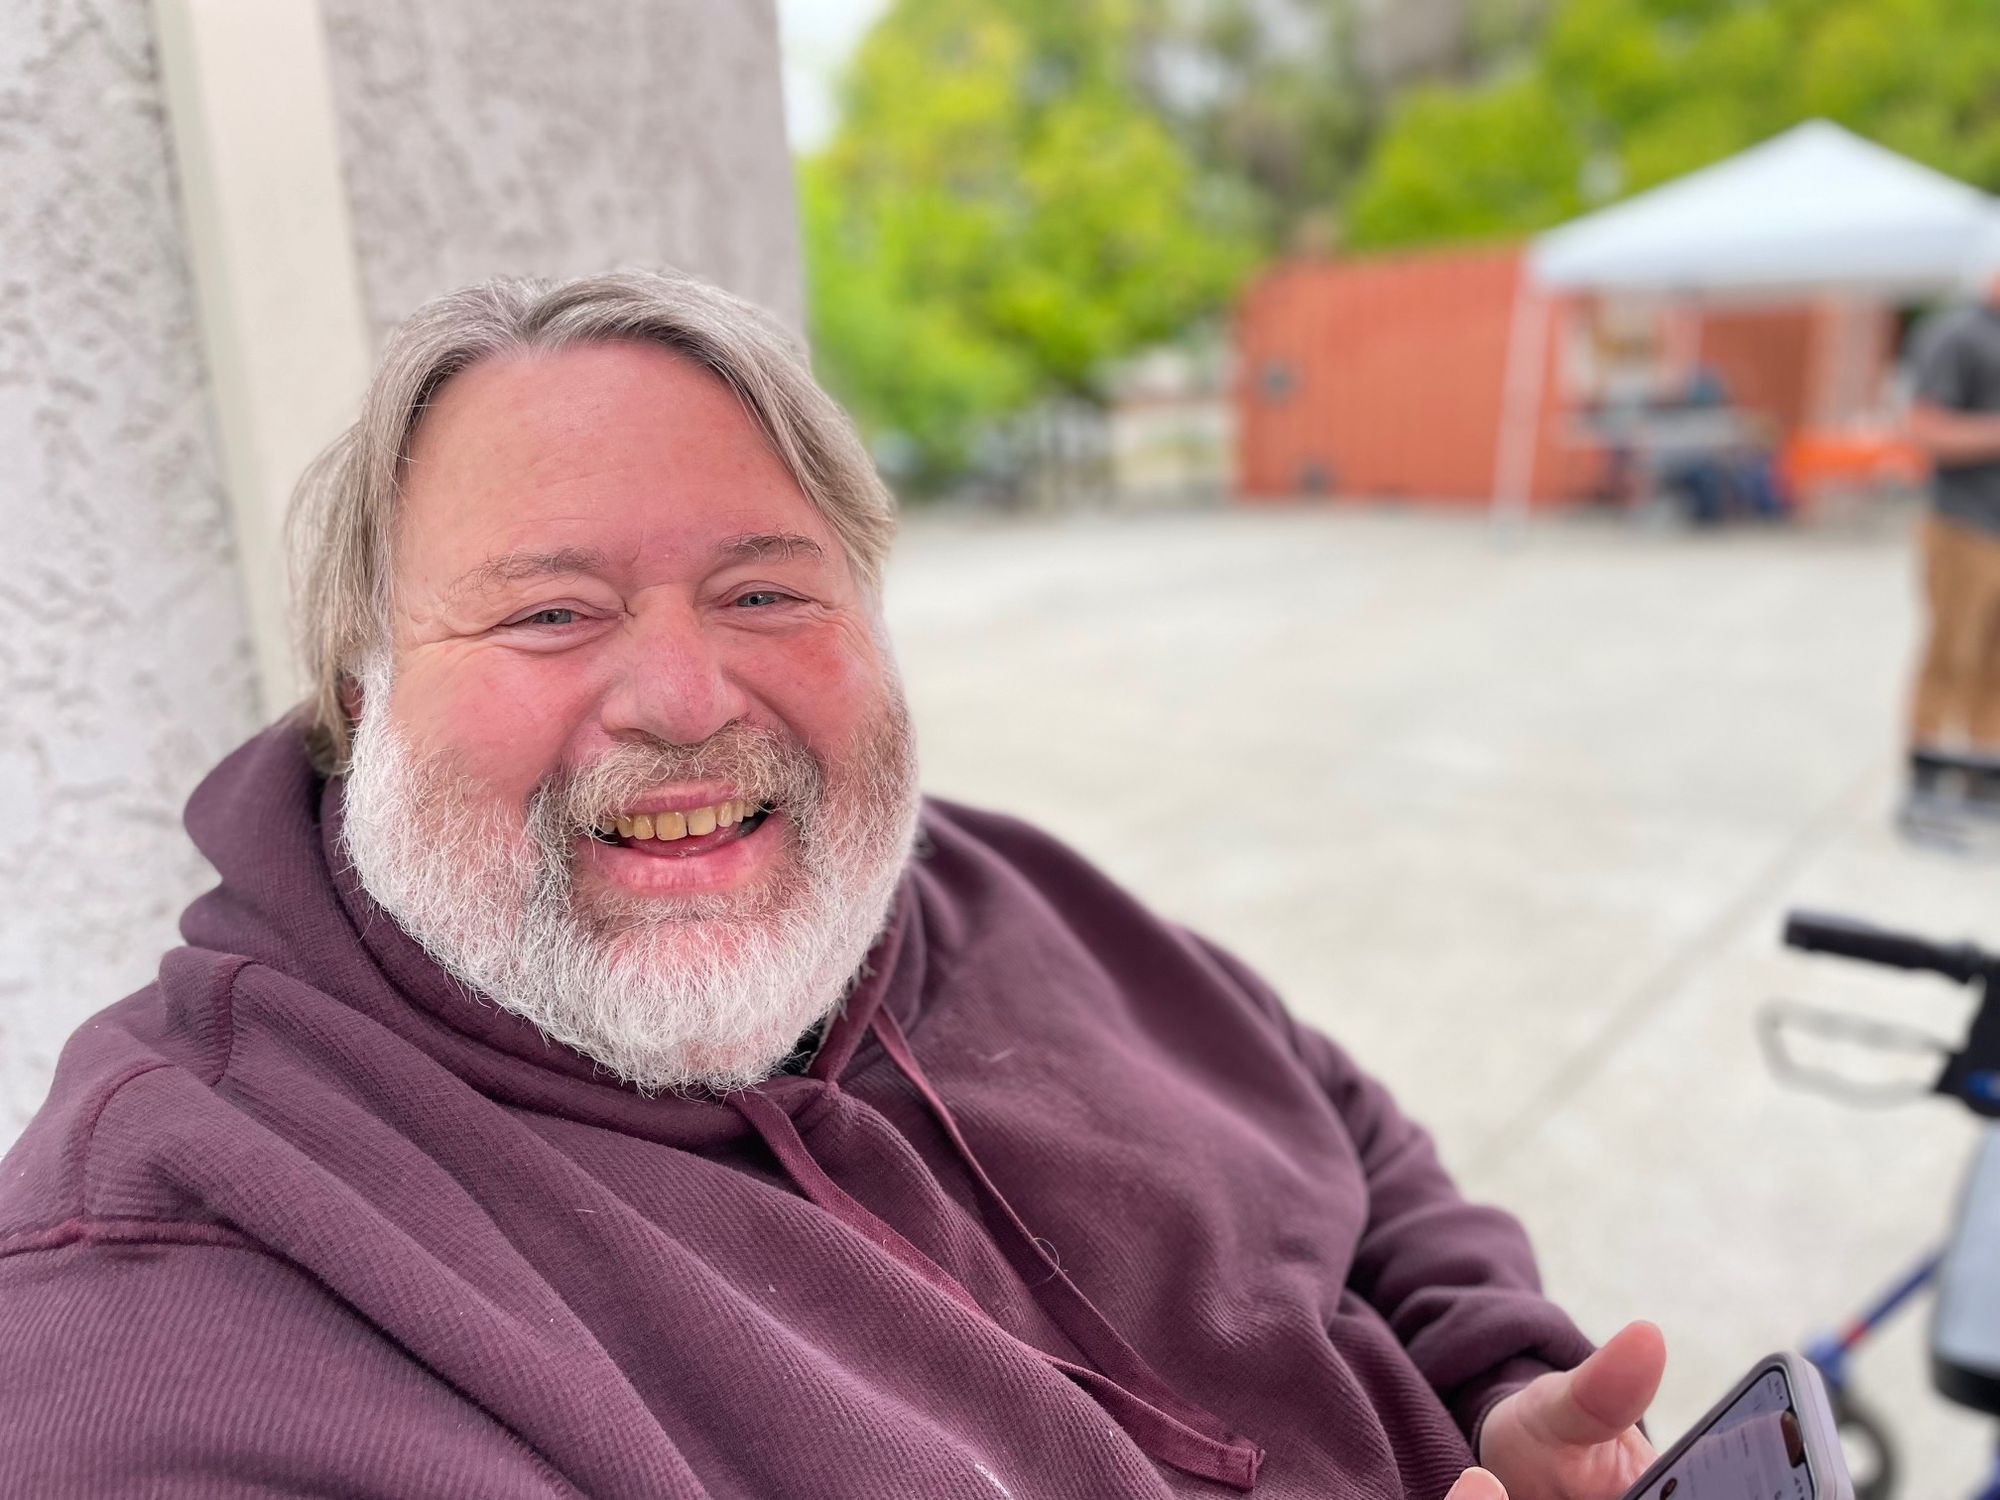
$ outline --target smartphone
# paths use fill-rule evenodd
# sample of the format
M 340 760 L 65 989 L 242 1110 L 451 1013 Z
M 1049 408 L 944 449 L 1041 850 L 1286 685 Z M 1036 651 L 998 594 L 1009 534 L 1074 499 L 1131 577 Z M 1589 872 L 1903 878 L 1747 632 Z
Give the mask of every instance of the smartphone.
M 1763 1359 L 1628 1490 L 1623 1500 L 1855 1500 L 1833 1418 L 1818 1371 L 1800 1356 L 1782 1352 Z

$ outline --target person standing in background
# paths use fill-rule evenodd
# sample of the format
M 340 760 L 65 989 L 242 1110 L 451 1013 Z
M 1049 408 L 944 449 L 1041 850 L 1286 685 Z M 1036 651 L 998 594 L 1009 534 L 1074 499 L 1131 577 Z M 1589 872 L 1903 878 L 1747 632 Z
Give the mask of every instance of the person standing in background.
M 1920 545 L 1930 624 L 1910 703 L 1909 789 L 1901 817 L 1906 831 L 1923 832 L 1934 820 L 1970 809 L 2000 813 L 2000 238 L 1983 255 L 1977 302 L 1944 310 L 1920 329 L 1915 341 L 1909 435 L 1932 463 L 1931 504 L 1923 522 Z

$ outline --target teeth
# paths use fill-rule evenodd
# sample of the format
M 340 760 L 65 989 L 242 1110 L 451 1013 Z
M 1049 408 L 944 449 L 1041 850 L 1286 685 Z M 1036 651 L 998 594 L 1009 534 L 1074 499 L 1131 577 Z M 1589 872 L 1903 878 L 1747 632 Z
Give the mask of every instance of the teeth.
M 655 839 L 669 841 L 712 833 L 719 827 L 733 827 L 756 815 L 764 807 L 760 800 L 737 798 L 697 809 L 632 815 L 606 816 L 598 821 L 596 828 L 608 837 L 614 833 L 632 841 Z

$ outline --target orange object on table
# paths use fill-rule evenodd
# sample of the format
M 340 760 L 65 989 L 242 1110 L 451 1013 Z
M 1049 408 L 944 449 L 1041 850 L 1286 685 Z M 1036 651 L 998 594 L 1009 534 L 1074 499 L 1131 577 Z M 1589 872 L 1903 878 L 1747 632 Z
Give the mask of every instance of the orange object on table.
M 1928 463 L 1920 451 L 1903 435 L 1886 432 L 1862 432 L 1801 428 L 1784 443 L 1777 463 L 1788 491 L 1804 504 L 1819 491 L 1832 486 L 1892 485 L 1911 488 L 1921 484 L 1928 475 Z

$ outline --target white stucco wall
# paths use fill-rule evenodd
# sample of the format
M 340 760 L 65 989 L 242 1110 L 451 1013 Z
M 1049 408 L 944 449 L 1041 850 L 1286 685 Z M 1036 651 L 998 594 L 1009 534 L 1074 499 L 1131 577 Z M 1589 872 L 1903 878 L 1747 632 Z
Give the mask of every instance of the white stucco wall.
M 189 266 L 183 247 L 146 0 L 103 0 L 89 7 L 8 5 L 0 41 L 0 606 L 9 624 L 0 634 L 0 1146 L 9 1141 L 42 1097 L 61 1041 L 82 1017 L 148 981 L 184 902 L 208 876 L 179 827 L 179 806 L 207 766 L 254 727 L 254 682 L 212 438 Z
M 61 1042 L 84 1017 L 148 981 L 184 902 L 211 878 L 179 828 L 180 805 L 210 764 L 257 727 L 255 668 L 240 598 L 148 0 L 45 7 L 0 0 L 0 600 L 12 627 L 0 633 L 0 1149 L 40 1103 Z M 802 281 L 790 164 L 784 137 L 776 20 L 769 0 L 427 0 L 427 4 L 322 0 L 359 280 L 375 337 L 429 294 L 494 274 L 566 275 L 623 263 L 678 264 L 802 322 Z
M 439 0 L 391 6 L 376 0 L 322 0 L 365 303 L 378 333 L 434 293 L 498 274 L 575 275 L 623 264 L 673 265 L 724 285 L 802 326 L 803 295 L 791 164 L 784 133 L 776 18 L 771 0 Z

